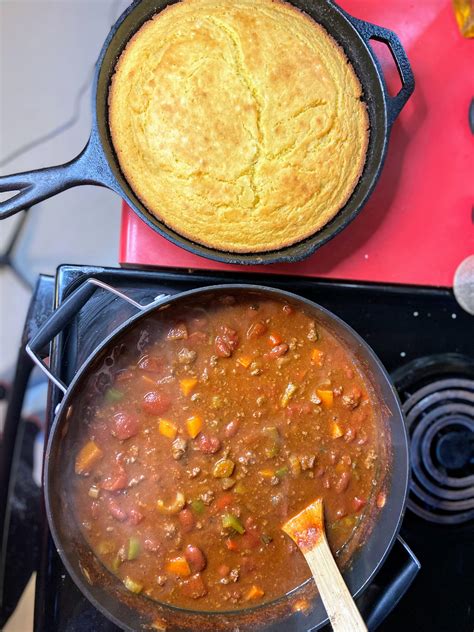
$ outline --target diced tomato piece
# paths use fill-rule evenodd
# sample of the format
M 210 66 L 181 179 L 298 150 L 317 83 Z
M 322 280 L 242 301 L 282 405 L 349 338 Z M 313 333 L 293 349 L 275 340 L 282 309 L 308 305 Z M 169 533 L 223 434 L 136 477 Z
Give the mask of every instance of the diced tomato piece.
M 232 493 L 224 493 L 215 501 L 215 505 L 216 509 L 220 510 L 232 504 L 234 497 Z
M 112 473 L 103 480 L 100 485 L 100 488 L 109 491 L 119 491 L 126 488 L 128 483 L 127 475 L 125 469 L 121 467 L 119 467 Z
M 239 547 L 238 543 L 236 539 L 228 538 L 226 540 L 226 546 L 228 550 L 233 551 L 239 551 Z
M 144 395 L 142 403 L 142 410 L 147 413 L 153 415 L 159 415 L 165 412 L 170 408 L 171 404 L 171 400 L 169 396 L 161 392 L 157 391 L 150 391 Z
M 133 509 L 129 511 L 128 518 L 130 523 L 134 525 L 138 525 L 144 518 L 143 514 L 137 510 Z
M 134 415 L 124 412 L 119 412 L 113 416 L 111 433 L 120 440 L 126 440 L 136 435 L 138 432 L 140 424 L 139 418 Z
M 127 514 L 120 506 L 117 501 L 113 499 L 109 499 L 108 504 L 108 511 L 113 518 L 120 522 L 124 522 L 127 518 Z

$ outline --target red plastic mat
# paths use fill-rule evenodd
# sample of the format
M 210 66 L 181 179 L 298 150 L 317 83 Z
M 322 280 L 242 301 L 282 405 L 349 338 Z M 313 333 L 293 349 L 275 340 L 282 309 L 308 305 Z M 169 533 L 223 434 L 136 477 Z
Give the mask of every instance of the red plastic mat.
M 474 40 L 463 39 L 458 30 L 449 0 L 341 0 L 339 4 L 354 16 L 390 28 L 398 34 L 408 54 L 416 79 L 415 92 L 394 125 L 384 170 L 374 193 L 358 217 L 340 234 L 308 259 L 300 263 L 245 267 L 245 271 L 255 271 L 357 280 L 442 286 L 451 286 L 456 268 L 464 258 L 474 253 L 474 137 L 469 129 L 468 113 L 471 100 L 474 96 Z M 240 268 L 201 258 L 173 245 L 152 230 L 124 204 L 119 260 L 123 266 L 167 266 L 188 268 L 234 270 Z M 376 43 L 376 50 L 390 85 L 396 85 L 397 80 L 390 54 L 383 44 Z

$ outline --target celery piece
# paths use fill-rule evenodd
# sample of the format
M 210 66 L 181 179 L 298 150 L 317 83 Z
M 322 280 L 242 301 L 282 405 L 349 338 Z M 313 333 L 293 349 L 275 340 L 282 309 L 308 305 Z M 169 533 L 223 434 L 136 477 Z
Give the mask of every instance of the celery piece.
M 140 541 L 137 537 L 133 536 L 129 539 L 127 551 L 127 558 L 129 561 L 134 560 L 138 557 L 141 547 Z
M 222 518 L 222 524 L 224 528 L 230 528 L 240 534 L 245 534 L 245 529 L 240 521 L 237 517 L 232 514 L 225 514 Z

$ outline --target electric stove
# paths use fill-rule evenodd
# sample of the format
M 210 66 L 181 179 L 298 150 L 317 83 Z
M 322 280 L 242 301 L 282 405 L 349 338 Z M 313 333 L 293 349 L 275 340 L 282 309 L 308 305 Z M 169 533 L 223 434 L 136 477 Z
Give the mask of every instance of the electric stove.
M 375 579 L 358 602 L 371 631 L 377 628 L 385 632 L 420 630 L 471 632 L 474 626 L 471 577 L 474 564 L 474 354 L 473 317 L 462 311 L 449 289 L 340 282 L 289 277 L 183 271 L 164 269 L 151 272 L 72 266 L 61 266 L 56 275 L 55 306 L 59 305 L 85 278 L 94 277 L 118 288 L 140 302 L 147 303 L 160 294 L 171 294 L 196 287 L 229 282 L 265 284 L 292 291 L 323 305 L 345 320 L 371 345 L 391 374 L 402 400 L 412 441 L 411 454 L 413 473 L 409 503 L 399 539 Z M 37 579 L 34 631 L 41 632 L 117 631 L 116 627 L 107 620 L 83 597 L 66 572 L 55 549 L 43 515 L 43 537 Z M 67 383 L 95 346 L 134 311 L 130 305 L 99 289 L 52 345 L 50 359 L 52 371 Z M 49 395 L 47 418 L 49 427 L 61 394 L 53 387 Z

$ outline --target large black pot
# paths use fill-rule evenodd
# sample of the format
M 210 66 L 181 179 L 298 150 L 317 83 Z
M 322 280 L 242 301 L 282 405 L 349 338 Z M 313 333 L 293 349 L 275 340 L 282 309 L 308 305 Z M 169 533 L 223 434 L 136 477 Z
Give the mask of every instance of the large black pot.
M 333 219 L 317 233 L 301 242 L 272 252 L 243 254 L 229 253 L 197 244 L 173 231 L 149 212 L 134 193 L 122 173 L 112 145 L 108 123 L 108 95 L 110 82 L 118 59 L 132 35 L 152 16 L 174 2 L 169 0 L 136 0 L 121 16 L 112 28 L 99 56 L 94 77 L 92 108 L 92 131 L 88 143 L 79 156 L 67 164 L 14 175 L 0 177 L 0 192 L 21 191 L 0 204 L 0 220 L 76 185 L 93 184 L 107 187 L 118 193 L 139 216 L 152 228 L 172 242 L 196 254 L 225 263 L 242 264 L 293 262 L 307 257 L 338 233 L 354 219 L 364 205 L 376 184 L 382 169 L 392 124 L 414 90 L 414 79 L 407 57 L 397 36 L 389 30 L 357 19 L 349 15 L 330 0 L 292 0 L 292 4 L 324 26 L 344 50 L 352 64 L 362 85 L 370 123 L 370 138 L 365 166 L 359 182 L 347 203 Z M 371 39 L 383 42 L 388 45 L 400 72 L 402 87 L 397 96 L 389 96 L 380 66 L 369 44 Z
M 125 337 L 128 343 L 139 340 L 147 321 L 163 309 L 181 308 L 218 295 L 267 297 L 281 299 L 303 309 L 330 330 L 352 353 L 371 385 L 380 409 L 380 455 L 390 464 L 383 482 L 387 500 L 383 509 L 372 508 L 363 520 L 366 529 L 358 542 L 358 548 L 344 574 L 345 580 L 353 596 L 358 596 L 375 576 L 392 546 L 399 530 L 407 497 L 409 474 L 407 434 L 397 394 L 385 370 L 371 349 L 348 325 L 319 305 L 290 293 L 271 288 L 252 285 L 219 285 L 189 291 L 169 297 L 163 297 L 144 307 L 97 280 L 91 279 L 76 290 L 56 311 L 27 346 L 27 351 L 65 394 L 57 411 L 48 442 L 45 460 L 44 481 L 47 515 L 54 542 L 66 568 L 80 589 L 96 608 L 125 630 L 147 630 L 153 621 L 166 621 L 167 630 L 246 630 L 264 628 L 272 631 L 317 629 L 328 621 L 321 601 L 315 594 L 313 582 L 309 580 L 289 594 L 270 603 L 232 613 L 205 613 L 193 612 L 157 603 L 142 595 L 135 595 L 127 591 L 120 580 L 109 572 L 93 554 L 75 520 L 69 497 L 68 478 L 71 467 L 74 442 L 80 430 L 81 419 L 80 410 L 81 395 L 91 376 L 107 366 L 106 359 L 116 356 Z M 93 293 L 98 286 L 110 290 L 132 303 L 140 311 L 104 340 L 84 363 L 68 387 L 51 375 L 37 355 L 66 325 Z M 295 601 L 304 596 L 312 602 L 310 614 L 292 613 Z M 416 574 L 417 566 L 412 564 L 402 581 L 407 581 Z M 401 585 L 394 587 L 396 604 L 396 594 L 404 594 Z

